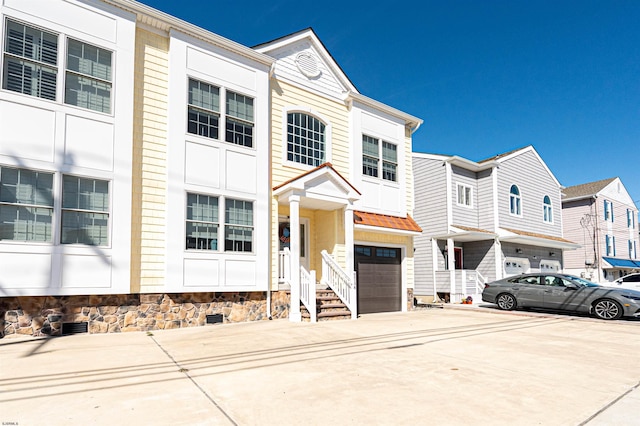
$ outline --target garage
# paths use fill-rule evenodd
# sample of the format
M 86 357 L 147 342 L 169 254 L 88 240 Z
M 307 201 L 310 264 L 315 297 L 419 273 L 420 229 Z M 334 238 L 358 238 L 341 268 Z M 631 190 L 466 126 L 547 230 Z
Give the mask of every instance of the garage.
M 369 246 L 355 246 L 355 267 L 357 275 L 358 314 L 401 311 L 402 294 L 401 249 Z

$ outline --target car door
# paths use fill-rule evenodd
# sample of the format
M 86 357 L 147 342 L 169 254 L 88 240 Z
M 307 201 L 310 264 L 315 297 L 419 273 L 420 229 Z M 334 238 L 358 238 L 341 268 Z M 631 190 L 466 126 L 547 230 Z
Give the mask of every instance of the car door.
M 515 297 L 516 297 L 518 306 L 523 307 L 543 307 L 544 299 L 544 286 L 540 284 L 542 278 L 538 275 L 525 275 L 512 281 L 511 290 Z
M 582 302 L 580 287 L 565 278 L 552 275 L 545 275 L 543 281 L 545 290 L 544 291 L 544 308 L 556 310 L 562 310 L 573 311 L 578 310 L 579 306 Z
M 633 274 L 622 278 L 618 280 L 616 280 L 620 282 L 621 287 L 627 288 L 635 290 L 640 290 L 640 274 Z

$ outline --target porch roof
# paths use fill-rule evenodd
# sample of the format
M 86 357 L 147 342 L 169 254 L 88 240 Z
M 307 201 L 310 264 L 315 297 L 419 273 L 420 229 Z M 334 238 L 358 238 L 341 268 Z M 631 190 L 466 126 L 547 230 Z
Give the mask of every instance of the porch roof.
M 488 240 L 496 238 L 497 234 L 488 230 L 453 224 L 450 228 L 450 231 L 446 234 L 432 236 L 435 239 L 453 239 L 454 241 L 465 242 Z
M 420 227 L 410 215 L 403 217 L 381 214 L 359 211 L 354 211 L 354 224 L 356 227 L 369 228 L 371 227 L 386 230 L 390 230 L 396 233 L 403 233 L 412 235 L 419 234 L 423 231 Z
M 504 242 L 517 243 L 536 246 L 554 248 L 564 250 L 573 250 L 581 247 L 581 245 L 570 241 L 560 237 L 552 236 L 514 229 L 508 228 L 500 228 L 500 240 Z

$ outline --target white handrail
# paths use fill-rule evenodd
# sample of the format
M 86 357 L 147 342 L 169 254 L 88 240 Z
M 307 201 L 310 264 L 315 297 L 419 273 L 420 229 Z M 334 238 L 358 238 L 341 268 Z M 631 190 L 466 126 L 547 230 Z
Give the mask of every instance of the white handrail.
M 307 309 L 310 315 L 310 321 L 314 324 L 317 320 L 316 293 L 316 274 L 315 270 L 308 272 L 302 265 L 300 268 L 300 299 Z
M 342 269 L 334 259 L 328 254 L 326 250 L 321 251 L 322 259 L 322 282 L 330 287 L 338 296 L 351 312 L 352 319 L 357 319 L 357 303 L 356 282 L 355 271 L 350 278 L 348 273 Z
M 279 253 L 279 260 L 278 279 L 280 283 L 290 284 L 291 280 L 290 281 L 291 276 L 290 257 L 290 250 L 287 246 L 281 251 Z

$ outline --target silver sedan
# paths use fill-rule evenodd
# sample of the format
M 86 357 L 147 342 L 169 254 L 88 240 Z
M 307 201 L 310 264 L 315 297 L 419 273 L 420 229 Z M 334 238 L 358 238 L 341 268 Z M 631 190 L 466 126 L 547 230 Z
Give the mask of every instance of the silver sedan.
M 636 317 L 640 316 L 640 292 L 628 289 L 606 287 L 572 275 L 547 273 L 532 273 L 513 276 L 486 284 L 482 294 L 482 301 L 496 304 L 501 310 L 511 310 L 521 307 L 541 308 L 546 309 L 589 313 L 594 315 L 598 318 L 608 320 L 618 319 L 623 316 Z

